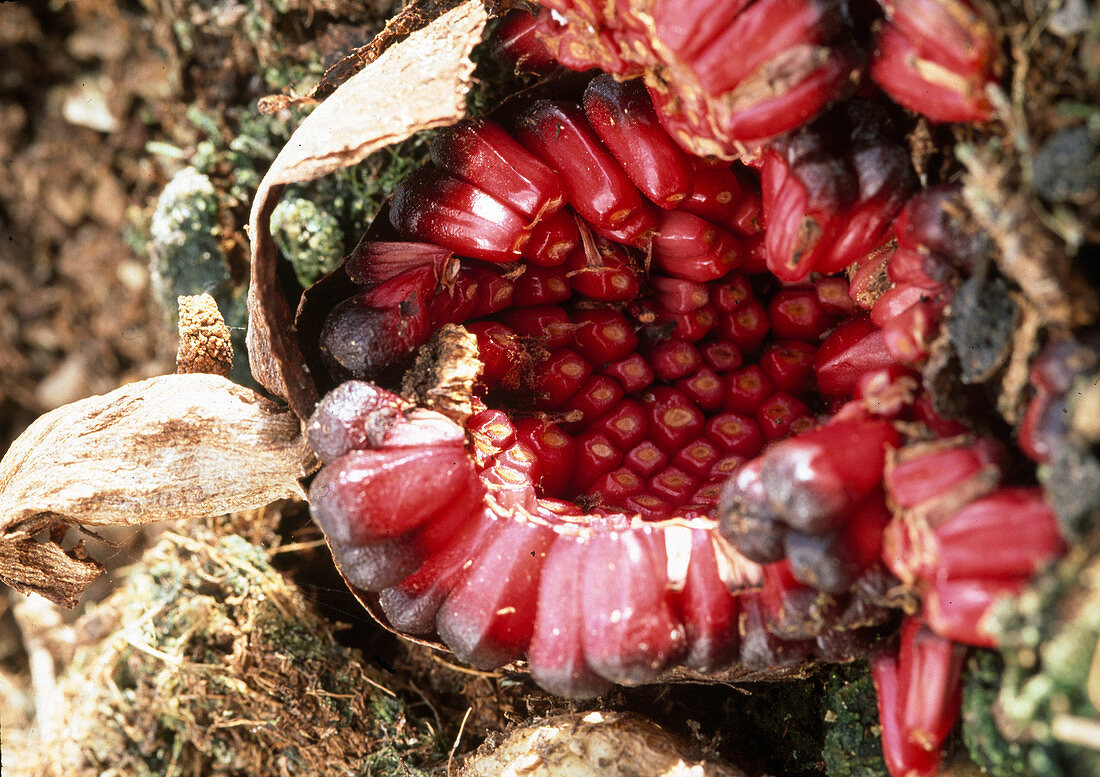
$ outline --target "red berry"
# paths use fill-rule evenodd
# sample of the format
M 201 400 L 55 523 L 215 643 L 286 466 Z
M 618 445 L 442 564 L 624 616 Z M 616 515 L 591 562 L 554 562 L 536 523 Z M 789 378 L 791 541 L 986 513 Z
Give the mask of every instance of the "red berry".
M 649 485 L 650 493 L 666 500 L 673 506 L 683 504 L 696 489 L 699 483 L 698 479 L 677 467 L 673 466 L 665 469 L 653 476 L 650 480 Z
M 479 357 L 483 365 L 482 379 L 491 389 L 501 385 L 507 375 L 518 365 L 520 356 L 520 345 L 514 330 L 501 323 L 487 321 L 468 324 L 466 329 L 476 336 Z
M 585 657 L 583 608 L 579 605 L 587 594 L 583 581 L 583 574 L 587 564 L 587 542 L 580 538 L 563 534 L 558 536 L 546 554 L 543 569 L 528 656 L 531 675 L 540 686 L 550 692 L 572 698 L 582 698 L 599 695 L 610 687 L 610 683 L 592 671 Z
M 852 394 L 859 376 L 866 371 L 889 366 L 894 360 L 885 347 L 881 331 L 867 317 L 848 320 L 829 335 L 818 350 L 815 362 L 815 371 L 817 384 L 822 394 L 836 396 L 847 396 Z
M 581 494 L 586 492 L 593 482 L 603 475 L 619 467 L 623 459 L 623 453 L 605 433 L 596 431 L 586 431 L 575 438 L 576 446 L 576 457 L 573 476 L 569 488 L 570 494 Z
M 549 216 L 543 218 L 531 227 L 528 240 L 523 247 L 522 252 L 523 258 L 528 259 L 533 265 L 548 267 L 557 267 L 564 263 L 569 255 L 580 245 L 581 239 L 573 211 L 565 208 Z
M 677 381 L 675 387 L 685 393 L 696 405 L 705 410 L 712 411 L 719 409 L 723 404 L 726 392 L 725 385 L 715 372 L 707 367 L 702 367 L 693 374 Z
M 558 175 L 532 155 L 497 124 L 484 120 L 465 120 L 439 131 L 431 144 L 432 161 L 442 169 L 484 191 L 522 215 L 532 223 L 561 209 L 565 201 L 565 189 Z
M 698 478 L 708 476 L 721 455 L 719 448 L 708 439 L 701 437 L 684 446 L 673 458 L 673 465 Z
M 770 323 L 766 312 L 763 306 L 755 300 L 748 300 L 743 303 L 734 311 L 719 318 L 718 334 L 724 339 L 729 341 L 743 352 L 750 352 L 759 347 L 766 337 L 770 327 Z
M 765 400 L 775 392 L 775 386 L 760 366 L 752 364 L 735 371 L 726 376 L 726 387 L 727 391 L 723 407 L 730 411 L 755 415 Z
M 653 244 L 653 265 L 670 276 L 696 282 L 704 282 L 720 278 L 739 264 L 742 249 L 736 238 L 725 229 L 684 211 L 671 211 L 662 217 Z
M 705 425 L 705 433 L 708 438 L 717 444 L 724 453 L 746 458 L 755 457 L 763 449 L 765 441 L 757 422 L 751 417 L 731 412 L 725 412 L 709 419 Z
M 1038 488 L 1003 488 L 971 502 L 934 529 L 939 551 L 932 565 L 932 574 L 939 579 L 972 578 L 1029 578 L 1043 563 L 1059 556 L 1065 551 L 1065 545 L 1060 535 L 1056 516 Z
M 716 372 L 720 374 L 728 372 L 742 366 L 743 360 L 740 351 L 733 344 L 726 341 L 718 341 L 701 345 L 700 350 L 706 364 Z
M 743 303 L 754 299 L 752 288 L 746 276 L 736 273 L 732 273 L 710 284 L 712 301 L 721 312 L 731 313 Z
M 667 340 L 656 344 L 650 351 L 647 359 L 655 374 L 660 380 L 673 381 L 694 373 L 702 367 L 702 356 L 692 344 L 681 340 Z
M 427 266 L 432 268 L 437 281 L 450 282 L 457 271 L 457 260 L 451 251 L 429 243 L 378 241 L 362 241 L 344 263 L 344 270 L 354 283 L 367 287 L 379 285 L 411 269 Z
M 774 335 L 781 338 L 800 340 L 816 342 L 828 327 L 830 320 L 818 301 L 816 291 L 812 289 L 787 289 L 779 292 L 769 302 L 768 315 Z
M 788 340 L 776 342 L 766 346 L 760 358 L 760 367 L 778 390 L 795 395 L 802 394 L 809 390 L 814 370 L 814 359 L 817 349 L 808 343 L 797 340 Z
M 597 249 L 591 250 L 582 245 L 571 252 L 566 259 L 566 267 L 573 290 L 592 299 L 607 302 L 621 302 L 634 299 L 640 288 L 634 261 L 625 248 L 601 241 L 596 243 Z
M 635 353 L 623 360 L 606 365 L 602 370 L 605 375 L 616 379 L 627 393 L 634 394 L 643 390 L 651 384 L 655 377 L 653 371 L 646 360 L 639 354 Z
M 583 102 L 585 113 L 592 127 L 637 187 L 653 202 L 665 209 L 674 208 L 692 192 L 692 170 L 689 158 L 671 139 L 660 124 L 644 86 L 640 80 L 621 82 L 608 74 L 593 79 L 585 90 Z
M 460 582 L 455 586 L 438 612 L 437 627 L 439 635 L 461 661 L 485 669 L 496 668 L 519 656 L 528 646 L 534 628 L 534 613 L 544 556 L 554 538 L 554 532 L 548 527 L 531 522 L 502 521 L 503 526 L 495 538 L 484 547 Z
M 740 180 L 734 172 L 727 167 L 711 167 L 703 165 L 696 165 L 693 176 L 693 185 L 691 195 L 680 204 L 681 209 L 707 220 L 733 228 L 728 222 L 735 205 L 741 200 L 745 193 Z
M 589 430 L 603 432 L 616 443 L 620 450 L 627 450 L 638 444 L 646 437 L 649 422 L 645 408 L 638 400 L 628 398 L 623 400 L 614 408 L 588 426 Z
M 1003 579 L 981 579 L 936 580 L 926 592 L 922 614 L 925 621 L 934 632 L 950 640 L 977 647 L 992 648 L 997 647 L 997 639 L 990 630 L 987 619 L 993 605 L 1001 598 L 1018 596 L 1027 583 L 1027 578 Z
M 738 612 L 737 599 L 731 592 L 729 584 L 723 579 L 718 556 L 727 552 L 716 547 L 712 533 L 696 529 L 690 531 L 690 560 L 685 581 L 678 598 L 685 629 L 687 652 L 684 662 L 687 666 L 703 671 L 711 671 L 729 664 L 736 658 L 738 650 Z
M 992 116 L 993 108 L 985 93 L 986 86 L 994 81 L 993 73 L 997 65 L 997 51 L 990 28 L 967 0 L 893 0 L 887 3 L 888 21 L 879 31 L 870 70 L 871 78 L 897 102 L 937 122 L 984 122 Z
M 709 288 L 704 284 L 677 278 L 657 276 L 650 280 L 655 293 L 656 303 L 661 310 L 673 313 L 686 313 L 706 305 L 709 300 Z
M 908 732 L 902 725 L 902 711 L 904 706 L 896 656 L 888 652 L 882 652 L 871 661 L 871 673 L 877 693 L 883 755 L 890 775 L 904 775 L 908 777 L 936 777 L 942 756 L 939 750 L 929 751 L 909 739 Z
M 564 496 L 572 477 L 576 453 L 576 444 L 572 437 L 564 432 L 555 423 L 530 418 L 519 420 L 516 425 L 516 438 L 533 452 L 538 462 L 538 476 L 535 483 L 540 494 L 554 496 Z
M 673 453 L 702 432 L 704 424 L 704 416 L 685 394 L 677 390 L 665 387 L 659 387 L 653 390 L 652 398 L 648 401 L 651 416 L 650 437 L 657 445 L 667 452 Z
M 539 364 L 530 387 L 543 398 L 543 406 L 553 410 L 565 405 L 588 379 L 592 372 L 592 367 L 585 359 L 571 349 L 561 348 L 551 353 L 547 359 Z
M 529 266 L 526 270 L 514 283 L 512 303 L 518 306 L 552 305 L 567 300 L 571 295 L 571 289 L 564 270 Z
M 543 305 L 524 308 L 510 308 L 497 314 L 496 318 L 521 336 L 535 339 L 547 349 L 557 349 L 568 344 L 572 339 L 575 328 L 565 310 L 557 305 Z
M 628 451 L 624 458 L 624 464 L 642 476 L 649 477 L 664 468 L 668 461 L 668 455 L 649 440 L 645 440 Z
M 588 493 L 589 497 L 596 499 L 604 506 L 619 507 L 624 506 L 629 498 L 641 493 L 645 487 L 645 483 L 637 473 L 626 467 L 621 467 L 600 477 L 589 489 Z
M 408 237 L 443 246 L 462 255 L 493 262 L 507 262 L 517 260 L 529 236 L 524 217 L 496 198 L 473 185 L 431 167 L 425 167 L 411 173 L 397 185 L 391 201 L 390 221 L 399 232 Z
M 524 9 L 517 9 L 510 12 L 497 29 L 493 38 L 493 56 L 497 60 L 514 67 L 517 72 L 541 72 L 552 68 L 556 63 L 553 55 L 535 34 L 536 24 L 536 16 Z
M 593 364 L 603 364 L 627 358 L 636 351 L 638 340 L 628 319 L 621 313 L 612 309 L 587 309 L 574 314 L 572 320 L 575 326 L 573 341 L 576 348 Z
M 605 375 L 594 375 L 589 378 L 565 405 L 562 409 L 569 414 L 579 414 L 574 423 L 590 422 L 599 417 L 616 405 L 624 395 L 623 387 L 614 379 Z

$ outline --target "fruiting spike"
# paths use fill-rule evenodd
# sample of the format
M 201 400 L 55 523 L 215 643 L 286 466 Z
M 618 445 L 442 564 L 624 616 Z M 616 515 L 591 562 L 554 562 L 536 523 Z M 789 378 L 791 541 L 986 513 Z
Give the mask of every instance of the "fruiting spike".
M 537 101 L 519 117 L 516 127 L 516 138 L 532 153 L 560 174 L 566 189 L 569 203 L 595 230 L 606 237 L 626 243 L 634 243 L 653 231 L 656 225 L 641 194 L 615 160 L 603 147 L 588 125 L 581 110 L 577 107 L 561 102 Z
M 326 395 L 318 404 L 307 425 L 306 433 L 310 446 L 326 464 L 353 450 L 363 450 L 380 446 L 380 431 L 397 422 L 410 405 L 395 394 L 370 383 L 362 381 L 347 381 Z
M 891 777 L 934 777 L 938 774 L 941 754 L 938 750 L 933 752 L 926 750 L 910 740 L 902 722 L 902 712 L 905 702 L 899 676 L 897 656 L 885 651 L 872 658 L 871 673 L 878 697 L 879 723 L 881 730 L 883 755 Z
M 448 541 L 440 547 L 413 573 L 394 586 L 380 591 L 379 603 L 391 625 L 396 629 L 411 634 L 429 634 L 435 631 L 436 614 L 451 591 L 467 574 L 471 559 L 478 557 L 482 551 L 503 528 L 503 524 L 487 509 L 478 512 Z
M 711 281 L 722 277 L 740 263 L 742 249 L 737 239 L 728 231 L 689 213 L 677 210 L 664 214 L 653 242 L 653 262 L 655 267 L 674 277 L 697 282 Z
M 324 526 L 346 526 L 349 542 L 367 543 L 402 535 L 450 509 L 469 509 L 481 498 L 481 490 L 471 462 L 460 446 L 420 446 L 420 447 L 350 452 L 324 468 L 310 486 L 310 500 L 315 518 Z
M 435 284 L 432 267 L 424 267 L 408 271 L 380 285 L 340 303 L 328 315 L 320 336 L 320 346 L 323 352 L 341 367 L 357 377 L 375 378 L 386 368 L 407 357 L 428 339 L 433 323 L 430 318 L 428 303 Z
M 887 22 L 879 31 L 870 70 L 871 78 L 896 101 L 936 122 L 984 122 L 992 116 L 992 107 L 985 93 L 987 86 L 995 81 L 994 74 L 997 67 L 997 53 L 990 29 L 967 0 L 881 0 L 887 12 Z
M 997 639 L 989 629 L 986 619 L 993 605 L 1001 598 L 1017 596 L 1026 585 L 1027 578 L 1007 579 L 962 579 L 947 581 L 935 581 L 926 593 L 922 615 L 924 620 L 933 631 L 949 640 L 979 647 L 992 648 L 997 647 Z
M 938 543 L 938 554 L 933 566 L 933 575 L 938 579 L 975 578 L 1029 578 L 1044 563 L 1063 554 L 1066 546 L 1060 535 L 1056 516 L 1038 488 L 1001 488 L 986 496 L 972 501 L 935 529 L 935 536 Z
M 471 184 L 525 217 L 529 223 L 534 223 L 559 211 L 565 202 L 565 189 L 559 176 L 530 153 L 497 124 L 486 120 L 465 120 L 439 131 L 430 146 L 432 160 L 439 168 Z
M 354 283 L 368 287 L 378 285 L 412 269 L 427 266 L 433 267 L 437 281 L 445 283 L 453 281 L 453 276 L 457 271 L 457 260 L 450 250 L 428 243 L 381 241 L 364 241 L 358 244 L 343 266 L 348 276 Z
M 685 630 L 687 653 L 684 660 L 685 665 L 700 671 L 713 671 L 727 665 L 737 658 L 739 647 L 737 600 L 721 577 L 711 532 L 693 528 L 690 532 L 690 554 L 685 581 L 678 597 L 678 603 Z
M 811 533 L 821 533 L 836 528 L 853 508 L 881 482 L 887 451 L 900 443 L 898 432 L 888 423 L 872 420 L 838 421 L 774 445 L 765 453 L 760 475 L 764 487 L 778 515 L 792 528 Z

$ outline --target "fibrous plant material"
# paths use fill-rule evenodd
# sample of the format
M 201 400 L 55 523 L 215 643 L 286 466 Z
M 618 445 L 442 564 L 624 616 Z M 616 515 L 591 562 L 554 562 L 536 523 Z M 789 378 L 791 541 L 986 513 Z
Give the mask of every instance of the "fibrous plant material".
M 15 775 L 99 775 L 106 771 L 138 775 L 181 773 L 272 774 L 312 771 L 321 774 L 424 774 L 417 768 L 441 757 L 432 729 L 407 711 L 401 700 L 351 651 L 335 642 L 330 626 L 313 612 L 309 602 L 271 566 L 265 551 L 237 536 L 217 536 L 199 528 L 187 536 L 169 532 L 130 569 L 121 587 L 71 625 L 75 648 L 70 664 L 58 680 L 55 719 L 37 721 L 36 735 L 52 731 L 56 739 L 5 741 L 5 763 Z
M 81 543 L 69 549 L 62 544 L 69 525 L 139 525 L 160 520 L 201 517 L 263 506 L 274 500 L 302 496 L 298 480 L 315 467 L 315 456 L 301 438 L 295 417 L 268 400 L 217 375 L 196 373 L 164 376 L 131 384 L 108 394 L 67 405 L 39 418 L 11 447 L 0 464 L 0 579 L 22 592 L 36 592 L 55 602 L 70 606 L 100 571 L 100 565 L 85 553 Z M 252 450 L 248 461 L 232 461 L 235 451 Z M 165 450 L 172 450 L 171 467 L 165 467 Z M 51 534 L 44 541 L 38 536 L 46 530 Z

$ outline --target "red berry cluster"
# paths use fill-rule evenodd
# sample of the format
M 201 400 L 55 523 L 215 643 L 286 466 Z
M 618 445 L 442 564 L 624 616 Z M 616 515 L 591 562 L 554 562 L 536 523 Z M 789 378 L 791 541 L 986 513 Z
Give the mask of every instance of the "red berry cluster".
M 407 634 L 437 635 L 465 662 L 488 668 L 526 657 L 532 676 L 549 691 L 572 696 L 598 695 L 612 683 L 645 683 L 672 666 L 773 668 L 808 659 L 843 660 L 872 651 L 895 577 L 924 599 L 922 612 L 906 619 L 899 642 L 874 658 L 887 760 L 893 775 L 932 775 L 957 712 L 961 644 L 990 644 L 979 623 L 994 597 L 1016 591 L 1039 564 L 1063 549 L 1050 511 L 1034 489 L 1003 487 L 997 447 L 936 412 L 914 369 L 925 360 L 956 281 L 972 271 L 980 240 L 959 225 L 958 192 L 947 186 L 920 191 L 907 153 L 881 104 L 859 97 L 822 110 L 852 89 L 856 52 L 847 33 L 867 23 L 830 0 L 648 1 L 619 5 L 553 0 L 537 16 L 518 13 L 501 30 L 500 47 L 529 68 L 600 66 L 611 74 L 593 78 L 578 101 L 534 101 L 506 128 L 486 119 L 466 121 L 440 132 L 431 147 L 432 164 L 401 181 L 388 208 L 394 239 L 362 241 L 342 270 L 359 291 L 332 309 L 321 334 L 321 349 L 339 386 L 318 405 L 307 432 L 324 465 L 310 489 L 311 506 L 348 581 L 374 593 L 390 625 Z M 965 0 L 886 0 L 870 73 L 889 95 L 936 120 L 987 118 L 985 90 L 997 61 L 986 30 Z M 379 388 L 444 324 L 462 324 L 475 338 L 482 367 L 473 414 L 462 425 Z M 742 144 L 776 136 L 747 165 L 694 156 L 684 148 L 731 156 Z M 1039 399 L 1051 406 L 1062 385 L 1039 370 Z M 900 73 L 927 81 L 927 90 L 895 85 Z
M 894 574 L 922 596 L 922 613 L 906 618 L 898 647 L 885 649 L 872 659 L 872 674 L 879 696 L 884 755 L 893 774 L 937 775 L 942 745 L 958 716 L 961 688 L 962 644 L 993 648 L 997 643 L 987 626 L 992 607 L 1000 598 L 1017 595 L 1037 569 L 1066 550 L 1054 514 L 1038 489 L 1000 486 L 1003 449 L 993 439 L 962 436 L 913 445 L 901 451 L 886 467 L 885 488 L 897 516 L 885 531 L 882 557 Z
M 697 153 L 734 157 L 739 151 L 799 127 L 831 103 L 852 93 L 856 74 L 867 59 L 870 80 L 896 102 L 938 122 L 987 121 L 993 113 L 988 91 L 1000 64 L 989 26 L 970 0 L 880 0 L 881 20 L 871 3 L 840 0 L 751 0 L 682 2 L 678 0 L 641 0 L 609 6 L 589 0 L 546 0 L 537 18 L 520 12 L 509 20 L 501 46 L 522 66 L 537 70 L 559 63 L 576 71 L 596 67 L 620 77 L 644 76 L 660 118 L 672 137 Z
M 708 670 L 734 662 L 765 669 L 815 656 L 838 661 L 866 652 L 885 613 L 860 595 L 797 606 L 813 590 L 794 579 L 784 561 L 765 569 L 736 553 L 710 530 L 722 483 L 773 442 L 813 428 L 823 392 L 839 403 L 852 391 L 852 372 L 892 363 L 874 326 L 858 310 L 844 278 L 824 277 L 783 287 L 765 273 L 757 178 L 749 168 L 710 163 L 684 154 L 661 128 L 642 85 L 601 76 L 591 81 L 580 104 L 538 101 L 518 117 L 514 138 L 489 121 L 466 122 L 444 131 L 432 145 L 433 166 L 401 182 L 389 212 L 393 227 L 413 243 L 364 241 L 343 269 L 364 290 L 332 310 L 321 338 L 336 373 L 373 379 L 407 356 L 443 323 L 462 322 L 476 338 L 483 369 L 479 385 L 482 407 L 461 428 L 436 413 L 413 407 L 367 382 L 347 381 L 321 401 L 309 427 L 310 439 L 326 464 L 311 488 L 311 505 L 351 583 L 375 592 L 392 626 L 409 633 L 437 633 L 462 659 L 487 668 L 526 654 L 536 680 L 552 690 L 577 696 L 599 692 L 610 682 L 642 682 L 675 663 Z M 585 596 L 559 598 L 582 580 Z

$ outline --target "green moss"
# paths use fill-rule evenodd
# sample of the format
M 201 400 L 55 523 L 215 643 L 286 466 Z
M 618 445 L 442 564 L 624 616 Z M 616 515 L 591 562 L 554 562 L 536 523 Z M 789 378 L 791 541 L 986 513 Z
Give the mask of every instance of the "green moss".
M 1033 772 L 1024 746 L 1017 742 L 1009 742 L 998 730 L 993 712 L 1001 681 L 1004 665 L 999 655 L 990 651 L 978 651 L 969 660 L 965 677 L 963 695 L 962 729 L 963 739 L 972 759 L 992 777 L 1028 777 L 1032 774 L 1048 774 L 1054 777 L 1062 773 L 1048 763 L 1045 771 Z
M 89 776 L 106 770 L 139 776 L 197 774 L 252 775 L 256 774 L 423 775 L 419 768 L 445 755 L 429 724 L 413 716 L 399 697 L 381 688 L 358 656 L 335 642 L 328 625 L 309 610 L 304 600 L 271 566 L 263 549 L 235 536 L 219 537 L 200 530 L 194 538 L 169 534 L 134 567 L 120 589 L 75 627 L 99 636 L 82 642 L 58 690 L 66 697 L 65 757 L 40 774 Z
M 311 200 L 295 197 L 285 197 L 272 212 L 271 225 L 273 237 L 281 252 L 293 265 L 298 281 L 303 287 L 307 287 L 334 267 L 343 255 L 344 235 L 335 216 L 321 208 Z
M 1057 565 L 1043 575 L 1032 588 L 1016 599 L 1002 602 L 995 611 L 994 628 L 1002 646 L 1000 657 L 985 652 L 972 659 L 964 688 L 964 738 L 975 760 L 996 777 L 1021 777 L 1025 775 L 1076 777 L 1100 774 L 1100 752 L 1064 741 L 1055 734 L 1058 724 L 1071 717 L 1096 723 L 1100 715 L 1087 696 L 1087 686 L 1100 633 L 1100 557 L 1078 545 Z
M 193 168 L 186 168 L 174 176 L 159 198 L 150 227 L 152 242 L 152 268 L 154 284 L 165 311 L 173 311 L 177 295 L 207 292 L 216 297 L 227 290 L 230 278 L 227 260 L 217 238 L 221 232 L 218 219 L 219 201 L 211 180 Z
M 823 756 L 828 777 L 889 777 L 882 755 L 876 693 L 866 663 L 860 662 L 849 666 L 838 666 L 829 671 L 824 683 L 825 707 L 825 730 Z

